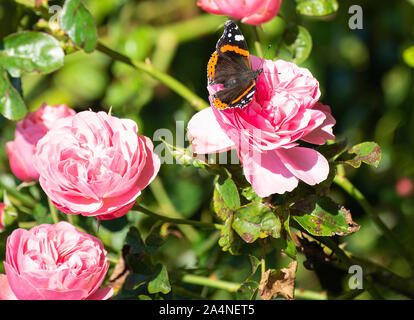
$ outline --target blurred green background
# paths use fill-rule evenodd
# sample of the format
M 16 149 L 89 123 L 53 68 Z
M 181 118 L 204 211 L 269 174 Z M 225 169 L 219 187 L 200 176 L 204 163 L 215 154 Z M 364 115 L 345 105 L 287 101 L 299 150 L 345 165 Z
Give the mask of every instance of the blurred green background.
M 367 166 L 347 170 L 348 177 L 363 193 L 379 215 L 410 249 L 414 247 L 414 194 L 400 195 L 396 190 L 396 182 L 403 177 L 414 178 L 414 103 L 413 80 L 414 56 L 414 1 L 379 1 L 343 0 L 336 16 L 321 20 L 292 15 L 286 0 L 280 12 L 285 20 L 293 21 L 307 28 L 312 37 L 313 46 L 310 56 L 301 66 L 308 68 L 319 81 L 322 93 L 321 101 L 331 106 L 333 115 L 337 121 L 334 131 L 338 138 L 347 138 L 350 145 L 365 141 L 376 141 L 382 148 L 382 161 L 377 170 Z M 160 0 L 144 1 L 122 0 L 83 0 L 96 20 L 100 40 L 109 47 L 137 60 L 150 59 L 155 67 L 170 74 L 207 101 L 206 78 L 206 64 L 221 33 L 226 17 L 210 15 L 197 8 L 195 0 Z M 196 111 L 180 97 L 145 74 L 137 71 L 98 52 L 91 54 L 77 52 L 66 56 L 64 68 L 49 75 L 25 75 L 22 80 L 24 98 L 31 111 L 35 110 L 44 102 L 51 104 L 66 104 L 77 111 L 88 109 L 108 111 L 111 106 L 113 115 L 134 119 L 139 125 L 139 133 L 152 138 L 158 127 L 176 131 L 176 121 L 184 121 L 185 125 Z M 159 181 L 144 191 L 140 201 L 171 212 L 176 211 L 183 217 L 212 221 L 211 200 L 214 179 L 198 169 L 176 165 L 162 165 Z M 250 265 L 246 258 L 222 253 L 217 243 L 217 233 L 197 229 L 192 243 L 172 233 L 158 255 L 168 266 L 209 268 L 219 278 L 239 282 L 243 281 L 249 273 Z M 357 233 L 343 239 L 348 250 L 386 266 L 401 276 L 409 276 L 409 267 L 398 255 L 357 203 L 337 188 L 333 188 L 333 197 L 351 211 L 354 219 L 361 227 Z M 99 234 L 109 251 L 115 256 L 122 246 L 127 230 L 127 222 L 140 225 L 147 232 L 155 220 L 130 212 L 126 217 L 110 222 L 103 222 Z M 300 262 L 298 270 L 297 287 L 314 290 L 328 289 L 331 294 L 342 292 L 347 280 L 344 274 L 330 268 L 317 273 L 305 269 Z M 9 0 L 0 0 L 0 37 L 30 26 L 36 19 L 29 11 Z M 0 117 L 0 172 L 2 181 L 16 187 L 20 182 L 11 175 L 4 144 L 13 138 L 15 123 Z M 272 59 L 286 24 L 284 20 L 278 17 L 259 28 L 259 36 L 264 50 L 268 43 L 273 44 L 265 58 Z M 363 8 L 363 30 L 350 30 L 348 8 L 356 3 Z M 281 255 L 279 249 L 269 253 L 269 265 L 275 268 L 285 267 L 290 259 Z M 253 27 L 246 25 L 240 25 L 248 41 L 251 52 L 255 54 Z M 230 294 L 223 291 L 210 289 L 201 293 L 209 298 L 233 298 Z M 401 298 L 394 293 L 384 290 L 385 298 Z M 282 48 L 280 57 L 290 59 L 289 54 Z M 62 5 L 62 1 L 50 1 L 49 5 Z M 36 193 L 35 186 L 29 192 Z

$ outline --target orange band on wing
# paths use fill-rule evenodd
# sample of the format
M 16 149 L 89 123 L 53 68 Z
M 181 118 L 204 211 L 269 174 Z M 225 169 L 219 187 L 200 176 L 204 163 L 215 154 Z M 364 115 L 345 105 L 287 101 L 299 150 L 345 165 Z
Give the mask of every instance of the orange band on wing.
M 234 104 L 244 97 L 251 89 L 255 84 L 254 80 L 253 83 L 245 92 L 244 92 L 236 99 L 231 102 L 231 104 Z
M 225 103 L 220 100 L 221 99 L 215 98 L 213 101 L 214 106 L 218 109 L 226 109 L 228 106 L 229 105 Z
M 214 78 L 215 72 L 215 67 L 217 63 L 218 58 L 218 54 L 217 51 L 215 51 L 210 58 L 210 59 L 208 63 L 207 69 L 208 73 L 208 78 Z
M 220 48 L 221 52 L 232 51 L 244 56 L 248 57 L 249 56 L 249 52 L 246 50 L 240 48 L 236 46 L 233 46 L 228 44 L 226 45 L 225 45 Z

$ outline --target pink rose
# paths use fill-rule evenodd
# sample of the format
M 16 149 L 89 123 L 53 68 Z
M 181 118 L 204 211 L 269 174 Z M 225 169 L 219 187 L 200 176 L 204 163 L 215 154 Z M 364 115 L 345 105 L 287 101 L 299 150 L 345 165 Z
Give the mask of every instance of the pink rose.
M 101 300 L 110 298 L 114 291 L 110 288 L 99 288 L 104 280 L 109 267 L 109 263 L 106 257 L 106 252 L 101 241 L 97 238 L 88 234 L 81 232 L 67 222 L 60 222 L 53 225 L 44 224 L 35 227 L 30 230 L 16 229 L 7 239 L 5 268 L 7 277 L 7 282 L 4 276 L 0 277 L 0 299 L 36 300 Z
M 211 13 L 219 15 L 227 15 L 237 19 L 241 19 L 241 22 L 252 25 L 260 25 L 272 19 L 278 14 L 282 0 L 246 0 L 242 1 L 238 0 L 198 0 L 197 5 L 201 7 L 204 10 Z
M 4 218 L 5 214 L 5 209 L 6 205 L 4 203 L 0 203 L 0 231 L 3 231 L 5 228 Z
M 262 66 L 264 71 L 257 80 L 257 88 L 255 96 L 249 106 L 242 109 L 238 108 L 232 108 L 221 110 L 211 107 L 203 110 L 193 116 L 188 125 L 188 134 L 192 144 L 194 152 L 202 154 L 215 153 L 237 148 L 246 178 L 259 196 L 264 197 L 274 193 L 282 194 L 287 191 L 292 191 L 301 180 L 310 185 L 318 184 L 327 178 L 329 171 L 328 161 L 318 152 L 312 149 L 298 146 L 298 139 L 313 144 L 324 144 L 327 139 L 335 139 L 332 130 L 335 120 L 332 116 L 329 107 L 318 102 L 320 94 L 318 82 L 307 69 L 297 67 L 295 64 L 279 60 L 275 62 L 251 56 L 253 69 Z M 211 96 L 220 89 L 221 85 L 208 86 L 211 106 L 212 102 Z
M 28 182 L 38 180 L 39 175 L 33 164 L 33 156 L 35 152 L 37 143 L 48 131 L 54 124 L 57 119 L 67 117 L 75 114 L 75 111 L 69 108 L 65 105 L 50 106 L 44 103 L 37 111 L 28 113 L 25 118 L 17 123 L 14 141 L 10 141 L 6 143 L 6 149 L 9 159 L 10 166 L 13 174 L 21 180 Z
M 34 157 L 34 164 L 40 175 L 39 181 L 42 188 L 57 208 L 63 212 L 70 214 L 81 214 L 85 216 L 94 216 L 103 220 L 116 218 L 124 215 L 129 211 L 144 188 L 154 179 L 160 168 L 160 161 L 157 155 L 153 153 L 153 145 L 150 139 L 141 135 L 137 135 L 138 127 L 134 121 L 127 119 L 120 119 L 102 112 L 83 111 L 70 118 L 62 119 L 38 142 L 37 151 Z

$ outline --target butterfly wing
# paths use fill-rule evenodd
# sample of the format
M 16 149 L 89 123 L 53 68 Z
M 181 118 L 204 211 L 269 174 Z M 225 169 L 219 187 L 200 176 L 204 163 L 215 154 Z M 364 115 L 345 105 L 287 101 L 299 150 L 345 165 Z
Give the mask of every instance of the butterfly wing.
M 224 109 L 234 107 L 238 107 L 242 108 L 248 105 L 253 98 L 256 88 L 255 84 L 256 74 L 252 73 L 249 53 L 247 44 L 238 26 L 232 21 L 228 21 L 225 25 L 223 34 L 217 43 L 216 50 L 212 55 L 208 64 L 208 78 L 209 84 L 222 84 L 224 89 L 216 93 L 213 97 L 214 106 L 219 109 Z
M 246 86 L 236 86 L 224 89 L 216 93 L 213 98 L 213 103 L 216 108 L 221 109 L 232 108 L 236 107 L 243 108 L 247 106 L 251 101 L 254 95 L 256 88 L 256 83 L 254 79 Z
M 219 83 L 224 84 L 226 79 L 230 76 L 236 75 L 251 69 L 251 66 L 247 44 L 240 30 L 234 22 L 230 20 L 226 23 L 223 34 L 217 43 L 216 50 L 212 55 L 209 61 L 207 69 L 208 73 L 208 80 L 209 84 Z

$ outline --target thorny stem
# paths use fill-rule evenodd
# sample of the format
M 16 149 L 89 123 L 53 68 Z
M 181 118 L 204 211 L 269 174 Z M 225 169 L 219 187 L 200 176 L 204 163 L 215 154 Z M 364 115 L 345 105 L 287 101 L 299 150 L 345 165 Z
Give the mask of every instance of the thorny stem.
M 132 210 L 138 211 L 143 213 L 147 215 L 158 219 L 163 221 L 170 222 L 176 224 L 180 224 L 191 225 L 199 227 L 207 228 L 211 228 L 220 230 L 222 227 L 222 225 L 218 224 L 204 222 L 191 220 L 187 219 L 179 219 L 173 218 L 158 214 L 144 207 L 139 204 L 135 204 Z
M 375 211 L 362 193 L 343 175 L 336 175 L 333 181 L 357 201 L 367 214 L 372 220 L 380 229 L 387 238 L 393 243 L 399 254 L 407 260 L 411 268 L 412 274 L 414 271 L 414 262 L 412 254 L 409 251 L 401 242 L 397 236 L 390 230 L 378 216 Z

